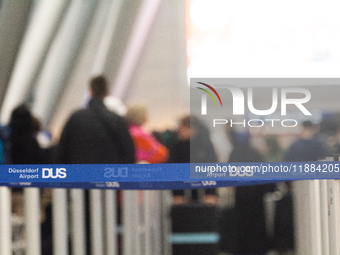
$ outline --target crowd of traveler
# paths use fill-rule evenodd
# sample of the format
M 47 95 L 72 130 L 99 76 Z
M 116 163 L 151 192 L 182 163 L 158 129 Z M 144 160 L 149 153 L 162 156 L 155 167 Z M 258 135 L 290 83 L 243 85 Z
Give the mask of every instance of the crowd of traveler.
M 90 89 L 91 99 L 86 107 L 73 113 L 65 124 L 58 144 L 47 148 L 39 144 L 37 136 L 41 129 L 39 120 L 33 116 L 27 104 L 20 105 L 13 110 L 8 127 L 0 127 L 1 148 L 0 159 L 2 163 L 17 164 L 45 164 L 49 163 L 72 164 L 93 164 L 98 163 L 105 164 L 128 163 L 164 163 L 217 162 L 217 157 L 209 135 L 209 130 L 196 118 L 188 115 L 180 118 L 178 130 L 171 130 L 161 133 L 149 133 L 143 127 L 148 118 L 146 105 L 140 104 L 129 105 L 123 117 L 105 107 L 104 100 L 108 94 L 107 80 L 101 75 L 90 80 Z M 237 254 L 264 254 L 273 247 L 273 242 L 267 238 L 263 201 L 264 194 L 275 191 L 276 184 L 259 185 L 236 187 L 235 192 L 236 202 L 233 211 L 227 211 L 225 215 L 233 221 L 222 221 L 222 225 L 228 229 L 222 249 Z M 226 130 L 229 141 L 233 148 L 229 156 L 229 162 L 241 162 L 290 161 L 312 161 L 324 158 L 330 152 L 340 152 L 340 143 L 336 143 L 328 150 L 323 142 L 317 138 L 317 127 L 311 121 L 305 121 L 300 136 L 286 151 L 282 150 L 275 137 L 267 137 L 266 142 L 268 149 L 268 153 L 263 155 L 251 145 L 251 137 L 245 133 L 238 133 L 232 129 Z M 184 190 L 173 190 L 173 204 L 184 204 L 194 201 L 212 205 L 218 205 L 218 193 L 216 189 L 206 189 L 202 194 L 197 190 L 191 190 L 189 197 Z M 45 221 L 43 231 L 44 237 L 49 243 L 43 243 L 43 254 L 52 254 L 50 233 L 51 224 Z M 89 194 L 86 193 L 87 249 L 90 255 L 89 206 Z M 51 208 L 46 206 L 47 218 L 51 218 Z M 22 189 L 13 189 L 14 193 L 21 194 Z M 289 241 L 288 248 L 293 249 L 292 241 Z M 340 130 L 337 134 L 339 138 Z

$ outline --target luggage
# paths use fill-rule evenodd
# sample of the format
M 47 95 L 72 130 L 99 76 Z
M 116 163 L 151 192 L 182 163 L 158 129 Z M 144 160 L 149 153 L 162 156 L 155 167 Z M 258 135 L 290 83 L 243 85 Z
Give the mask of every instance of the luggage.
M 218 244 L 219 240 L 218 225 L 218 218 L 219 214 L 218 209 L 216 206 L 197 203 L 192 202 L 184 205 L 174 205 L 171 210 L 172 230 L 172 234 L 169 241 L 172 243 L 173 255 L 187 255 L 191 254 L 200 255 L 214 255 L 218 254 Z

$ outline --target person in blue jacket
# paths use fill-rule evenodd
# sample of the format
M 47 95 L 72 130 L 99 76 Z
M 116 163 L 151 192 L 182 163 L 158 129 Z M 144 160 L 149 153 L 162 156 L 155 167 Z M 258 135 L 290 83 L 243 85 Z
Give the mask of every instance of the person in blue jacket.
M 315 161 L 325 158 L 327 154 L 326 148 L 322 142 L 315 136 L 317 131 L 317 126 L 310 121 L 304 121 L 302 124 L 302 130 L 300 134 L 300 138 L 291 145 L 287 152 L 285 156 L 285 161 Z

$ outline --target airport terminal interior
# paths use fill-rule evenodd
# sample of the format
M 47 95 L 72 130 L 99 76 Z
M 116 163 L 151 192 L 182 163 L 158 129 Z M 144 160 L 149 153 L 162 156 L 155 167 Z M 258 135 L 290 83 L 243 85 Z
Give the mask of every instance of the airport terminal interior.
M 316 165 L 304 165 L 308 161 L 340 161 L 340 106 L 339 102 L 340 30 L 339 1 L 333 0 L 90 0 L 0 0 L 0 164 L 23 165 L 68 163 L 59 161 L 57 156 L 72 114 L 81 109 L 89 109 L 94 97 L 93 84 L 106 84 L 109 91 L 100 103 L 114 116 L 125 123 L 135 147 L 136 164 L 176 164 L 198 162 L 296 162 L 312 171 Z M 209 181 L 186 181 L 184 186 L 154 187 L 146 182 L 138 184 L 140 189 L 116 181 L 85 184 L 75 183 L 68 186 L 48 185 L 34 186 L 31 182 L 11 183 L 0 180 L 0 255 L 230 255 L 235 254 L 288 255 L 340 255 L 340 183 L 335 176 L 340 167 L 335 163 L 335 168 L 326 168 L 333 178 L 319 179 L 306 176 L 260 182 L 236 182 L 223 185 L 216 179 Z M 236 98 L 220 99 L 214 88 L 223 96 L 220 81 L 241 86 L 238 92 L 247 96 L 246 113 L 236 116 L 217 111 L 214 126 L 204 118 L 203 108 L 195 108 L 195 104 L 208 101 L 208 111 L 222 104 L 235 112 Z M 16 132 L 27 134 L 28 128 L 36 147 L 23 150 L 24 136 L 15 137 Z M 274 105 L 281 111 L 268 118 L 255 115 Z M 37 148 L 45 153 L 43 159 L 35 160 L 33 151 Z M 284 97 L 293 91 L 301 96 L 290 100 Z M 156 153 L 145 153 L 147 140 Z M 105 168 L 105 174 L 115 176 L 114 168 Z M 207 83 L 216 81 L 210 94 Z M 28 115 L 29 128 L 23 125 Z M 106 163 L 85 161 L 72 163 Z M 20 146 L 15 155 L 15 143 Z M 294 105 L 292 100 L 301 100 Z M 124 177 L 124 171 L 117 173 Z

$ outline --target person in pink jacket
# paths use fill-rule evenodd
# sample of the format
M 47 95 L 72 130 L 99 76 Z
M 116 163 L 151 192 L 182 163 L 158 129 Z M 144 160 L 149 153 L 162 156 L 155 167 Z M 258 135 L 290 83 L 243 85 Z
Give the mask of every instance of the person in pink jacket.
M 147 119 L 147 111 L 145 106 L 141 104 L 136 104 L 128 107 L 127 112 L 125 118 L 128 124 L 128 128 L 131 135 L 133 139 L 135 147 L 135 157 L 137 162 L 146 163 L 163 163 L 167 161 L 169 153 L 167 148 L 159 142 L 156 139 L 152 134 L 144 130 L 142 126 L 146 123 Z

